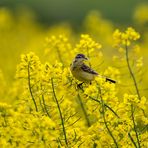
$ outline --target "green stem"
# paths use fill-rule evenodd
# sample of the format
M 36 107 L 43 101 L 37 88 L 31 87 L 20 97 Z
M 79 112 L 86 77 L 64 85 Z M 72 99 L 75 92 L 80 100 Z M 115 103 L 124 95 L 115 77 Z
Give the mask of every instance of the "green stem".
M 140 94 L 136 80 L 135 76 L 131 68 L 129 60 L 128 48 L 126 44 L 125 50 L 126 48 L 126 60 L 129 72 L 133 80 L 136 91 L 138 96 L 139 100 L 141 100 L 141 98 Z
M 104 106 L 108 108 L 113 114 L 119 118 L 120 118 L 116 112 L 109 106 L 105 103 L 104 102 Z M 90 96 L 88 96 L 90 99 L 95 101 L 99 103 L 100 104 L 102 103 L 98 100 Z M 83 88 L 79 88 L 83 91 L 84 92 Z
M 43 112 L 44 112 L 44 107 L 43 107 L 41 98 L 39 96 L 39 102 Z
M 87 126 L 90 127 L 91 126 L 87 113 L 81 98 L 79 92 L 78 95 L 78 99 L 80 103 L 80 105 L 82 109 L 83 113 L 87 123 Z
M 135 148 L 138 148 L 136 144 L 136 143 L 132 137 L 130 133 L 128 133 L 128 135 L 133 144 L 134 144 Z
M 118 148 L 118 146 L 117 142 L 112 133 L 107 124 L 105 116 L 105 107 L 103 99 L 101 93 L 101 89 L 99 88 L 100 95 L 102 106 L 102 110 L 103 118 L 105 125 L 106 129 L 107 129 L 109 134 L 113 140 L 116 147 Z
M 43 104 L 45 111 L 46 112 L 48 117 L 51 118 L 46 105 L 45 99 L 43 94 L 42 92 L 42 96 L 41 94 Z M 41 89 L 43 93 L 42 85 L 41 83 Z
M 104 102 L 104 106 L 108 108 L 116 117 L 120 118 L 116 112 L 109 106 L 105 103 Z M 94 97 L 89 96 L 89 98 L 99 103 L 100 104 L 102 103 L 98 100 L 93 98 Z
M 42 99 L 44 107 L 45 110 L 49 118 L 51 118 L 47 108 L 46 105 L 44 95 L 42 93 Z
M 57 46 L 57 51 L 58 57 L 61 63 L 64 64 L 60 51 L 58 47 Z
M 4 122 L 4 127 L 7 127 L 6 115 L 3 116 Z
M 31 87 L 31 83 L 30 74 L 30 63 L 28 63 L 28 81 L 29 91 L 34 104 L 36 110 L 38 113 L 38 110 L 36 102 L 34 97 L 33 94 Z
M 131 113 L 133 114 L 131 114 L 134 127 L 134 130 L 135 132 L 138 145 L 138 148 L 141 148 L 138 134 L 136 127 L 136 125 L 134 115 L 134 108 L 132 104 L 131 105 Z
M 63 118 L 61 109 L 57 98 L 54 86 L 53 79 L 52 77 L 51 79 L 51 83 L 54 97 L 57 105 L 60 116 L 62 126 L 64 137 L 65 143 L 68 147 L 67 135 L 66 137 L 66 131 L 64 123 L 64 119 Z

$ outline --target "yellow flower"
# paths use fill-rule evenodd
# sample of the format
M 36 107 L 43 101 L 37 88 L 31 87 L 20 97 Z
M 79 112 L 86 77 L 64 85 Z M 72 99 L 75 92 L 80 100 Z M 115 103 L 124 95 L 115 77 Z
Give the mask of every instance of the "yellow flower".
M 95 85 L 90 85 L 85 89 L 84 94 L 85 94 L 89 96 L 95 96 L 97 92 L 97 89 Z
M 141 68 L 143 65 L 143 57 L 139 57 L 141 58 L 137 59 L 136 63 L 136 67 Z
M 116 29 L 113 34 L 114 45 L 115 47 L 121 44 L 121 37 L 122 33 L 118 30 L 120 29 Z
M 100 44 L 96 42 L 87 34 L 82 34 L 81 36 L 80 43 L 76 45 L 76 46 L 75 50 L 74 48 L 75 54 L 79 52 L 79 53 L 83 53 L 88 56 L 94 52 L 94 50 L 97 50 L 101 48 L 102 47 L 101 44 Z
M 136 9 L 134 15 L 135 22 L 139 24 L 144 25 L 148 22 L 148 5 L 146 4 L 141 4 L 143 5 L 139 5 Z
M 132 27 L 128 27 L 126 31 L 127 36 L 129 39 L 130 40 L 134 40 L 135 41 L 140 38 L 140 34 L 133 29 Z
M 113 38 L 114 44 L 112 44 L 116 47 L 121 46 L 123 45 L 124 46 L 130 46 L 132 41 L 135 41 L 139 39 L 140 38 L 140 34 L 133 29 L 132 27 L 128 27 L 126 31 L 125 29 L 125 32 L 120 32 L 120 30 L 118 29 L 115 30 L 113 34 Z
M 141 99 L 139 103 L 138 102 L 138 107 L 144 110 L 146 109 L 146 99 L 147 101 L 146 97 L 142 96 L 144 97 L 141 97 Z
M 133 104 L 137 105 L 140 101 L 141 100 L 139 100 L 137 95 L 134 95 L 124 94 L 124 103 L 128 105 L 129 103 L 130 105 Z

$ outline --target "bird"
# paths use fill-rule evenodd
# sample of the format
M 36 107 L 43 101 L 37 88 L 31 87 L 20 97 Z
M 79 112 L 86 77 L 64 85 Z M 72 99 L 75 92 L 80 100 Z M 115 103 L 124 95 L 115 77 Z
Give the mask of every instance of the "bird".
M 85 64 L 84 61 L 87 61 L 88 59 L 84 54 L 80 53 L 76 55 L 73 61 L 70 66 L 70 69 L 73 76 L 78 80 L 82 82 L 80 85 L 84 83 L 88 83 L 92 84 L 90 83 L 96 78 L 94 77 L 100 76 L 106 79 L 106 81 L 108 81 L 112 83 L 116 83 L 116 81 L 104 76 L 99 75 L 97 72 Z

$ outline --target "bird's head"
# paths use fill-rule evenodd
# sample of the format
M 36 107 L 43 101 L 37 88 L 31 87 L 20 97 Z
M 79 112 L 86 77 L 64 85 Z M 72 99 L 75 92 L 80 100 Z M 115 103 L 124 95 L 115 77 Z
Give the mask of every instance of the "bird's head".
M 76 61 L 82 62 L 86 60 L 88 60 L 88 58 L 83 54 L 77 54 L 75 58 Z
M 76 66 L 81 66 L 85 60 L 88 60 L 87 56 L 86 58 L 84 54 L 77 54 L 75 57 L 75 58 L 72 65 L 75 67 Z

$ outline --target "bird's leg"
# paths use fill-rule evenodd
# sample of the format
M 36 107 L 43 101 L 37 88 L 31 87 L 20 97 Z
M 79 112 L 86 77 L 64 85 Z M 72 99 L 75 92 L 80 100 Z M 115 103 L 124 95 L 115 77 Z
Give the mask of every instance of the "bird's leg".
M 82 89 L 82 86 L 84 82 L 81 83 L 77 85 L 77 88 Z

